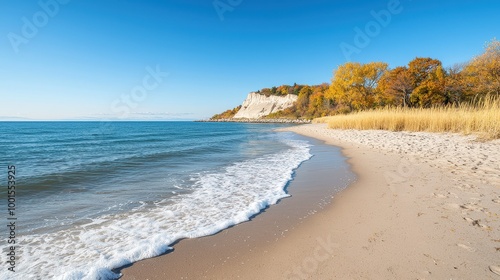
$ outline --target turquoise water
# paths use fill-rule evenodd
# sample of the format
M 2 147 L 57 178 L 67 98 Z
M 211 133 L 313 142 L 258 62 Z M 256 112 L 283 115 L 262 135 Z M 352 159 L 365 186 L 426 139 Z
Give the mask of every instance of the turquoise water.
M 25 279 L 112 279 L 118 276 L 111 270 L 132 262 L 161 254 L 169 250 L 168 246 L 180 238 L 204 236 L 244 221 L 264 208 L 287 196 L 284 188 L 291 179 L 294 169 L 311 157 L 309 142 L 290 133 L 277 133 L 274 129 L 285 125 L 223 123 L 164 122 L 1 122 L 0 162 L 5 166 L 5 176 L 7 176 L 7 165 L 15 165 L 17 173 L 18 237 L 20 244 L 17 278 Z M 0 279 L 9 279 L 12 275 L 2 270 Z M 6 192 L 0 192 L 0 199 L 6 201 Z M 2 248 L 6 247 L 6 241 L 2 239 Z

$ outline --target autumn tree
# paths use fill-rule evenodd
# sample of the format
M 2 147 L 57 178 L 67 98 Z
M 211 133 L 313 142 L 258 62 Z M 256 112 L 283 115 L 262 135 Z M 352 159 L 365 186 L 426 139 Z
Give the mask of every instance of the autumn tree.
M 375 104 L 377 86 L 378 82 L 387 69 L 388 65 L 385 63 L 379 62 L 375 62 L 364 64 L 349 62 L 338 67 L 338 69 L 334 71 L 334 76 L 327 97 L 332 99 L 340 105 L 349 107 L 349 111 L 370 108 Z
M 480 55 L 471 60 L 469 64 L 464 67 L 464 77 L 467 87 L 473 90 L 474 93 L 482 95 L 491 94 L 500 95 L 500 41 L 494 39 L 486 45 L 485 51 Z
M 302 86 L 301 86 L 296 83 L 294 83 L 293 88 L 293 94 L 298 95 L 300 91 Z
M 438 104 L 442 104 L 446 103 L 446 98 L 444 94 L 444 85 L 446 74 L 442 66 L 442 64 L 440 60 L 429 58 L 421 58 L 417 57 L 408 64 L 408 74 L 412 91 L 410 95 L 409 103 L 414 106 L 427 107 Z
M 236 115 L 241 108 L 241 105 L 240 105 L 236 107 L 235 108 L 224 111 L 223 113 L 214 115 L 211 119 L 213 120 L 222 119 L 229 119 L 234 117 L 234 115 Z
M 432 75 L 434 74 L 438 67 L 443 66 L 440 60 L 429 58 L 424 58 L 418 57 L 408 63 L 408 70 L 412 79 L 413 85 L 417 86 L 426 80 Z
M 298 98 L 296 102 L 296 106 L 298 110 L 302 112 L 303 114 L 307 111 L 309 104 L 309 98 L 312 93 L 312 88 L 309 86 L 305 86 L 299 91 L 298 96 Z
M 327 98 L 327 94 L 329 90 L 329 85 L 325 83 L 320 85 L 312 87 L 312 93 L 309 97 L 309 105 L 306 114 L 309 117 L 320 117 L 325 116 L 332 112 L 333 108 L 331 100 Z
M 378 103 L 383 106 L 386 105 L 393 105 L 406 107 L 411 105 L 410 102 L 410 96 L 413 91 L 414 87 L 410 74 L 407 67 L 397 67 L 389 71 L 386 71 L 379 81 L 378 86 Z
M 447 103 L 458 104 L 469 99 L 472 91 L 468 90 L 465 81 L 463 70 L 465 64 L 457 64 L 447 69 L 446 70 L 446 75 L 443 86 L 444 94 L 447 99 Z
M 410 97 L 411 104 L 415 104 L 421 107 L 429 107 L 437 105 L 442 105 L 446 104 L 447 99 L 444 93 L 444 85 L 446 77 L 446 74 L 442 66 L 439 66 L 431 72 L 430 72 L 427 78 L 423 79 L 413 91 Z

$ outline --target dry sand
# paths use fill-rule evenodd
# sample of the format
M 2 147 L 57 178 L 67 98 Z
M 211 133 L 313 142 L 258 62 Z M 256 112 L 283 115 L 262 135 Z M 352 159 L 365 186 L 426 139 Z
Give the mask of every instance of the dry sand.
M 156 258 L 139 262 L 122 271 L 125 279 L 500 279 L 500 142 L 477 142 L 471 137 L 443 134 L 373 131 L 327 130 L 323 124 L 293 127 L 288 130 L 319 139 L 342 148 L 358 178 L 350 187 L 335 196 L 332 203 L 321 205 L 323 209 L 296 222 L 287 222 L 271 230 L 278 221 L 272 219 L 285 216 L 287 207 L 293 204 L 293 198 L 270 208 L 250 222 L 239 225 L 209 237 L 182 241 L 175 245 L 175 252 Z M 321 178 L 313 181 L 325 181 Z

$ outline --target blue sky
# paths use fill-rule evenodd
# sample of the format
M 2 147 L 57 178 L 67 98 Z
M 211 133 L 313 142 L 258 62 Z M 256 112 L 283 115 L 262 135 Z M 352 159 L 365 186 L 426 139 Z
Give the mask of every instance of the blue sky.
M 1 0 L 0 5 L 0 119 L 12 118 L 48 120 L 89 119 L 201 119 L 239 105 L 250 91 L 282 84 L 317 84 L 330 81 L 334 69 L 348 60 L 361 62 L 384 61 L 392 67 L 404 65 L 417 56 L 438 58 L 447 66 L 466 61 L 483 51 L 484 43 L 500 36 L 500 0 L 407 0 L 369 1 L 365 0 L 343 1 L 312 0 L 296 1 L 231 0 L 111 1 L 83 0 L 49 0 L 33 1 Z

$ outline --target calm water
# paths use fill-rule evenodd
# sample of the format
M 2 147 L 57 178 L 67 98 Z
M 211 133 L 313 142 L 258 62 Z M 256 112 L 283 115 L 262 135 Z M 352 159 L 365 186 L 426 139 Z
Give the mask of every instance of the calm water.
M 4 166 L 4 182 L 7 175 L 7 165 L 15 165 L 17 170 L 18 242 L 23 245 L 16 252 L 19 258 L 16 275 L 18 279 L 110 279 L 118 277 L 110 270 L 135 261 L 161 254 L 169 250 L 168 245 L 181 238 L 202 236 L 214 233 L 245 220 L 267 206 L 286 196 L 283 188 L 291 178 L 294 169 L 311 157 L 309 143 L 293 134 L 272 132 L 278 125 L 222 123 L 160 122 L 2 122 L 0 126 L 1 143 L 0 163 Z M 13 275 L 2 269 L 0 279 L 8 279 Z M 6 202 L 6 192 L 1 191 L 0 199 Z M 6 240 L 2 239 L 2 249 L 7 247 Z

